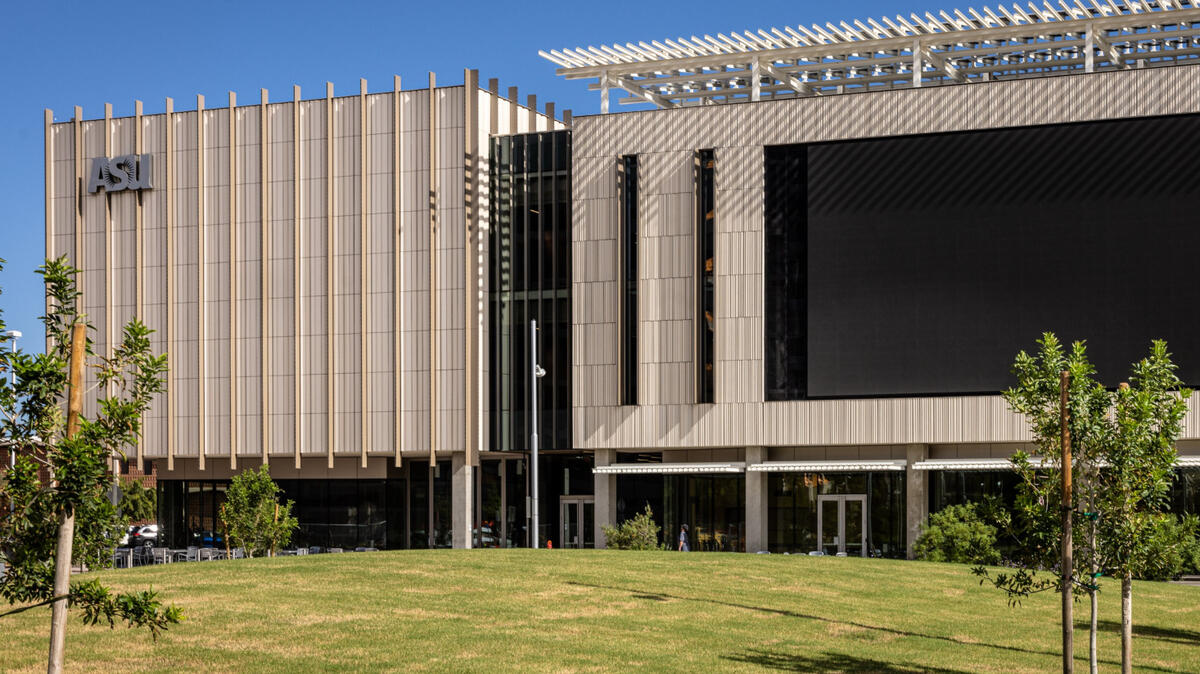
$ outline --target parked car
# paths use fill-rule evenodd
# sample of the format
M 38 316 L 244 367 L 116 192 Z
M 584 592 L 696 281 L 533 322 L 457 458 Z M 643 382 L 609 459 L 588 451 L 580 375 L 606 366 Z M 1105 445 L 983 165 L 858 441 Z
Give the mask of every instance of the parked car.
M 131 538 L 135 532 L 141 529 L 141 525 L 129 525 L 124 533 L 118 542 L 118 547 L 131 547 Z
M 150 524 L 138 527 L 129 535 L 130 541 L 129 546 L 151 546 L 155 545 L 157 541 L 159 528 L 157 524 Z

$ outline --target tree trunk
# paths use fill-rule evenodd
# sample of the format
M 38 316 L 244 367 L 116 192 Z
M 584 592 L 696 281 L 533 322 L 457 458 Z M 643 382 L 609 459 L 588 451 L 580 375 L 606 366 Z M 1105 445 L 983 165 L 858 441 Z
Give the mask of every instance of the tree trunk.
M 74 511 L 69 511 L 60 518 L 57 543 L 53 595 L 57 598 L 52 605 L 52 614 L 51 637 L 48 668 L 48 674 L 59 674 L 63 672 L 68 603 L 66 596 L 69 592 L 70 573 L 73 547 L 74 519 Z
M 65 643 L 70 575 L 73 549 L 74 511 L 68 508 L 60 517 L 55 562 L 55 572 L 52 595 L 57 598 L 52 605 L 51 639 L 47 670 L 49 674 L 61 674 L 64 665 Z M 78 432 L 83 403 L 83 377 L 86 336 L 86 324 L 76 322 L 73 327 L 70 351 L 66 438 L 71 438 Z
M 1132 674 L 1132 579 L 1130 571 L 1126 571 L 1122 579 L 1121 633 L 1122 655 L 1122 674 Z
M 1089 652 L 1089 668 L 1090 674 L 1098 674 L 1097 643 L 1098 601 L 1098 593 L 1093 588 L 1090 592 L 1091 609 L 1090 615 Z

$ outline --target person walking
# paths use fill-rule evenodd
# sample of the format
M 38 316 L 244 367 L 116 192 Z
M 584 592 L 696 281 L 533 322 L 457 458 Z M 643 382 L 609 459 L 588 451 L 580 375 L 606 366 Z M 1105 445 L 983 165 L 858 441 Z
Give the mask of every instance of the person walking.
M 678 544 L 678 550 L 682 552 L 686 552 L 690 551 L 688 539 L 688 526 L 682 523 L 679 535 Z

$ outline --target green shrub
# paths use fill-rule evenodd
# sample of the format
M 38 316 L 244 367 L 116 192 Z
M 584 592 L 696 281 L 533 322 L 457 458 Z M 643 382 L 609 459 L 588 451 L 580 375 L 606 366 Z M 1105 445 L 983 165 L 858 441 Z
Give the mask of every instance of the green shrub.
M 660 549 L 659 540 L 660 527 L 654 522 L 651 508 L 647 506 L 643 512 L 615 527 L 607 525 L 603 526 L 603 533 L 605 537 L 607 547 L 616 549 L 629 550 L 655 550 Z
M 1195 515 L 1182 515 L 1178 517 L 1170 514 L 1163 514 L 1157 518 L 1145 548 L 1146 562 L 1144 572 L 1134 577 L 1145 580 L 1170 580 L 1183 575 L 1200 573 L 1200 518 Z
M 914 545 L 915 558 L 929 561 L 980 564 L 999 564 L 1001 557 L 996 548 L 997 529 L 984 521 L 973 502 L 963 505 L 953 505 L 929 516 L 928 524 Z

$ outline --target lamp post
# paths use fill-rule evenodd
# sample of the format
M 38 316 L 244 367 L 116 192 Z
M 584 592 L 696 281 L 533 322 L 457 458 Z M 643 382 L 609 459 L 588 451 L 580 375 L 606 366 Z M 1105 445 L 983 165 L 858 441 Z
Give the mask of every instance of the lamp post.
M 537 320 L 530 320 L 530 351 L 531 369 L 530 373 L 531 403 L 531 450 L 532 454 L 531 463 L 531 473 L 532 491 L 531 504 L 533 548 L 540 548 L 539 511 L 538 458 L 538 413 L 537 380 L 545 376 L 546 372 L 537 362 Z
M 11 353 L 15 354 L 17 341 L 22 335 L 21 331 L 9 330 L 2 334 L 10 339 L 10 343 Z M 15 467 L 16 445 L 13 441 L 8 443 L 8 453 L 10 474 Z M 15 371 L 10 362 L 10 386 L 15 387 Z M 15 501 L 10 501 L 10 512 L 15 511 Z
M 2 333 L 10 339 L 11 354 L 12 352 L 15 356 L 17 340 L 22 337 L 22 332 L 15 330 L 9 330 Z M 9 459 L 10 469 L 15 467 L 15 446 L 10 444 L 8 453 Z M 15 369 L 10 365 L 10 386 L 15 387 Z

